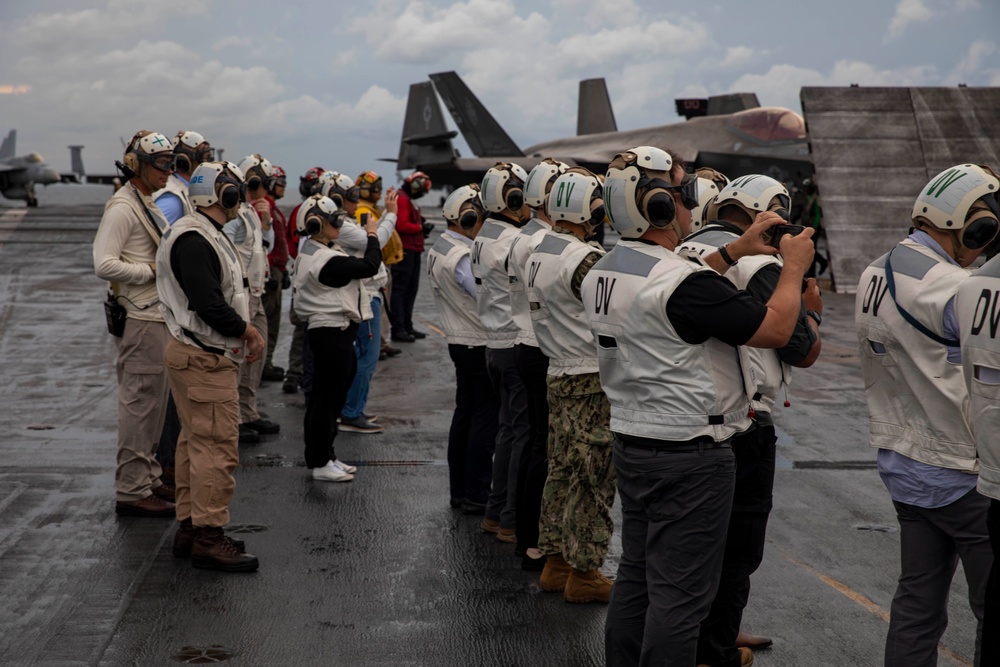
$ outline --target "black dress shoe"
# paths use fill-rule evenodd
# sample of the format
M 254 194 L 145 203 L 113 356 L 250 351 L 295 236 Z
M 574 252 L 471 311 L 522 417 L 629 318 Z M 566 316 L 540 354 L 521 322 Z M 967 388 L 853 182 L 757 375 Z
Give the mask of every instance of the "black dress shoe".
M 280 432 L 280 425 L 270 420 L 259 418 L 258 419 L 244 424 L 241 426 L 245 426 L 261 434 L 275 434 Z
M 472 516 L 485 515 L 486 505 L 485 503 L 479 503 L 465 499 L 462 504 L 462 514 Z
M 275 366 L 263 368 L 261 379 L 263 381 L 283 381 L 285 374 L 283 368 Z
M 244 424 L 239 424 L 239 436 L 238 440 L 240 444 L 258 444 L 261 440 L 260 435 L 255 430 Z
M 415 330 L 410 330 L 406 333 L 408 333 L 416 339 L 421 340 L 419 339 L 424 339 L 428 336 L 426 333 Z
M 385 354 L 388 357 L 393 357 L 397 356 L 402 353 L 402 350 L 394 347 L 390 345 L 386 345 L 381 348 L 381 352 Z
M 450 507 L 454 509 L 458 509 L 462 507 L 465 499 L 454 497 L 450 497 Z
M 393 342 L 405 342 L 410 343 L 415 342 L 416 338 L 408 332 L 401 332 L 390 335 Z

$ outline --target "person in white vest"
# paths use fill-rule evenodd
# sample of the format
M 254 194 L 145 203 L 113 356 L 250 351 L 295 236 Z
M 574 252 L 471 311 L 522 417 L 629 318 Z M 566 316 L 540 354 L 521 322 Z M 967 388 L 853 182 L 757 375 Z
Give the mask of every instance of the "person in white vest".
M 184 215 L 190 215 L 193 211 L 188 192 L 191 177 L 195 168 L 202 163 L 214 161 L 214 150 L 206 139 L 199 132 L 182 130 L 177 133 L 171 142 L 175 158 L 175 171 L 169 178 L 165 186 L 154 194 L 154 199 L 170 225 Z
M 979 465 L 978 492 L 991 500 L 987 516 L 987 526 L 994 557 L 985 595 L 980 665 L 1000 664 L 1000 441 L 995 437 L 1000 428 L 1000 342 L 997 335 L 1000 322 L 993 314 L 1000 308 L 997 302 L 1000 295 L 1000 242 L 995 238 L 984 252 L 990 256 L 989 260 L 960 286 L 956 299 L 956 310 L 961 338 L 963 374 L 969 396 L 968 417 L 976 442 Z M 1000 202 L 987 199 L 982 202 L 993 215 L 982 215 L 982 206 L 976 205 L 984 222 L 1000 226 Z
M 553 225 L 529 257 L 525 272 L 533 328 L 538 344 L 548 360 L 547 376 L 549 444 L 548 475 L 544 485 L 538 548 L 544 562 L 539 585 L 545 591 L 563 593 L 566 602 L 608 602 L 613 584 L 601 571 L 614 527 L 610 514 L 616 488 L 611 454 L 610 407 L 600 384 L 596 345 L 589 329 L 581 292 L 582 280 L 606 251 L 592 239 L 606 218 L 600 178 L 584 168 L 572 168 L 556 179 L 547 203 Z
M 523 168 L 513 163 L 498 163 L 487 171 L 482 182 L 480 196 L 488 217 L 475 240 L 471 252 L 471 264 L 477 291 L 477 311 L 487 334 L 486 358 L 491 381 L 496 389 L 501 401 L 500 419 L 494 454 L 491 492 L 481 526 L 483 532 L 495 534 L 500 541 L 516 543 L 516 485 L 521 454 L 529 436 L 527 393 L 516 367 L 514 346 L 518 337 L 518 329 L 513 319 L 510 295 L 510 282 L 506 264 L 511 244 L 532 215 L 523 193 L 528 176 Z
M 583 303 L 596 344 L 601 384 L 611 405 L 610 429 L 615 435 L 613 456 L 622 508 L 622 555 L 604 629 L 607 665 L 695 664 L 699 626 L 707 614 L 718 585 L 734 485 L 735 461 L 730 445 L 732 436 L 750 427 L 749 401 L 744 391 L 736 345 L 776 348 L 787 345 L 800 312 L 802 280 L 813 254 L 810 230 L 780 240 L 784 265 L 774 294 L 764 305 L 720 275 L 743 256 L 777 252 L 762 241 L 761 234 L 783 220 L 774 212 L 764 212 L 742 237 L 704 257 L 674 253 L 681 240 L 690 233 L 690 209 L 697 205 L 695 176 L 684 174 L 682 162 L 661 149 L 645 146 L 621 153 L 610 163 L 603 189 L 609 220 L 623 239 L 591 269 L 582 284 Z M 747 664 L 754 658 L 748 650 L 742 661 Z
M 733 664 L 738 658 L 737 647 L 764 648 L 773 644 L 771 638 L 740 633 L 740 621 L 749 596 L 751 574 L 757 570 L 763 558 L 767 522 L 772 503 L 777 437 L 771 414 L 775 401 L 786 394 L 792 367 L 808 368 L 818 358 L 821 348 L 819 333 L 823 304 L 815 279 L 808 279 L 795 329 L 787 345 L 773 351 L 743 346 L 738 348 L 745 389 L 753 410 L 752 428 L 733 436 L 732 447 L 736 460 L 736 482 L 719 587 L 708 616 L 702 624 L 699 636 L 698 662 L 711 665 Z M 787 188 L 775 179 L 762 175 L 746 175 L 733 180 L 706 205 L 704 226 L 683 240 L 678 253 L 693 252 L 705 256 L 738 239 L 752 224 L 758 213 L 768 210 L 787 215 L 790 199 Z M 782 262 L 781 256 L 761 255 L 745 258 L 727 271 L 726 276 L 738 289 L 746 290 L 761 303 L 766 303 L 773 293 L 780 277 Z M 704 184 L 699 176 L 699 195 Z
M 855 309 L 856 328 L 866 389 L 871 446 L 878 448 L 878 469 L 895 507 L 900 528 L 901 572 L 891 608 L 885 655 L 886 666 L 936 665 L 938 643 L 945 629 L 950 586 L 957 562 L 961 559 L 969 586 L 969 603 L 977 619 L 982 622 L 985 589 L 992 561 L 986 518 L 990 500 L 976 491 L 977 475 L 976 443 L 967 414 L 969 395 L 962 373 L 962 353 L 954 300 L 961 286 L 970 278 L 969 267 L 997 233 L 996 217 L 988 205 L 1000 186 L 996 174 L 977 165 L 957 165 L 939 174 L 920 190 L 911 214 L 912 226 L 909 236 L 873 262 L 860 276 Z
M 161 310 L 170 333 L 165 356 L 171 388 L 182 426 L 176 454 L 176 518 L 180 522 L 172 544 L 174 557 L 191 557 L 193 567 L 233 572 L 256 571 L 259 559 L 245 551 L 244 542 L 227 537 L 222 529 L 230 522 L 229 508 L 236 487 L 233 472 L 238 462 L 239 397 L 237 385 L 240 364 L 260 358 L 266 342 L 250 321 L 249 296 L 242 262 L 235 247 L 223 231 L 224 224 L 237 217 L 244 190 L 243 176 L 238 167 L 230 162 L 209 162 L 198 166 L 193 173 L 189 193 L 195 212 L 176 221 L 165 234 L 157 255 L 157 287 L 161 300 Z
M 697 206 L 691 210 L 692 220 L 692 232 L 697 232 L 704 226 L 707 220 L 707 206 L 719 192 L 729 184 L 729 179 L 722 173 L 707 167 L 698 168 L 695 173 L 698 179 Z
M 308 237 L 300 249 L 293 271 L 293 307 L 300 318 L 307 323 L 307 338 L 313 357 L 312 391 L 308 392 L 304 422 L 305 460 L 314 480 L 337 482 L 352 481 L 356 467 L 337 460 L 333 443 L 337 434 L 337 418 L 343 407 L 357 367 L 354 341 L 359 324 L 372 318 L 371 301 L 362 281 L 378 273 L 382 261 L 377 220 L 371 216 L 364 228 L 367 238 L 367 247 L 363 257 L 352 257 L 336 244 L 347 214 L 337 208 L 332 199 L 314 194 L 300 205 L 295 222 L 300 234 Z
M 492 479 L 492 460 L 499 423 L 499 398 L 490 380 L 486 363 L 487 335 L 476 310 L 476 287 L 471 268 L 470 254 L 471 246 L 485 219 L 485 214 L 479 195 L 479 183 L 456 188 L 449 196 L 441 209 L 448 226 L 429 251 L 427 257 L 428 273 L 441 327 L 448 342 L 449 355 L 455 367 L 456 379 L 455 407 L 449 431 L 447 457 L 449 468 L 450 505 L 468 515 L 482 515 L 485 511 Z
M 160 464 L 154 456 L 160 440 L 168 396 L 167 375 L 163 357 L 168 335 L 158 307 L 159 299 L 156 287 L 156 252 L 168 224 L 150 196 L 164 186 L 173 168 L 174 156 L 168 139 L 160 133 L 140 130 L 129 142 L 120 167 L 128 181 L 107 202 L 93 245 L 93 259 L 96 276 L 110 282 L 109 302 L 127 314 L 123 330 L 114 332 L 118 356 L 116 367 L 119 388 L 117 464 L 115 478 L 116 499 L 115 512 L 120 515 L 150 517 L 173 517 L 173 489 L 162 484 Z
M 274 235 L 271 223 L 270 206 L 266 199 L 267 188 L 273 176 L 272 166 L 267 159 L 257 153 L 245 157 L 238 166 L 245 178 L 246 190 L 246 201 L 241 203 L 237 217 L 225 224 L 224 231 L 239 251 L 249 284 L 251 321 L 262 337 L 267 338 L 268 322 L 262 299 L 269 272 L 267 258 L 268 250 L 273 244 Z M 280 432 L 280 425 L 260 415 L 257 405 L 257 392 L 261 383 L 264 366 L 264 357 L 241 365 L 239 386 L 240 402 L 240 441 L 245 444 L 252 444 L 260 441 L 260 434 L 274 434 Z
M 518 334 L 514 348 L 515 364 L 527 396 L 529 436 L 521 453 L 515 490 L 516 516 L 516 537 L 515 556 L 521 556 L 522 569 L 540 571 L 545 562 L 538 550 L 539 526 L 543 491 L 547 474 L 548 420 L 549 415 L 546 383 L 548 360 L 535 339 L 526 291 L 526 266 L 528 258 L 552 227 L 547 211 L 549 194 L 556 179 L 568 169 L 568 165 L 547 157 L 529 172 L 524 191 L 525 201 L 531 210 L 531 218 L 512 241 L 506 263 L 509 284 L 511 312 Z

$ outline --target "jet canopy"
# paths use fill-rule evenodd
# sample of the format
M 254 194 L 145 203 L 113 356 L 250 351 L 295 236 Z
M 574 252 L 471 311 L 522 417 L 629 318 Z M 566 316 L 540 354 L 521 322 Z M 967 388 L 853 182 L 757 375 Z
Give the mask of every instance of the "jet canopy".
M 738 112 L 732 115 L 728 122 L 729 128 L 751 140 L 762 142 L 791 141 L 803 141 L 806 137 L 806 128 L 804 119 L 798 114 L 788 109 L 777 107 L 761 107 Z

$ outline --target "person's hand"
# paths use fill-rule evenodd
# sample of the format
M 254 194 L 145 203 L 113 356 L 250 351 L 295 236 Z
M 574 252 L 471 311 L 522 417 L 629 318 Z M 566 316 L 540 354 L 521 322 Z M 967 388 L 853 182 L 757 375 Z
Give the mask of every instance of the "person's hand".
M 766 211 L 758 214 L 752 225 L 745 231 L 741 237 L 728 245 L 727 251 L 734 261 L 741 257 L 755 255 L 775 255 L 778 251 L 764 241 L 764 234 L 770 235 L 772 226 L 786 222 L 778 214 L 772 211 Z
M 266 292 L 273 292 L 277 290 L 278 286 L 278 281 L 272 274 L 267 280 L 264 288 Z
M 807 310 L 811 310 L 821 314 L 823 310 L 823 303 L 820 290 L 817 282 L 815 278 L 810 278 L 805 281 L 805 288 L 802 295 L 803 301 Z
M 780 251 L 785 267 L 791 266 L 798 270 L 804 275 L 812 264 L 815 252 L 815 247 L 812 240 L 815 230 L 811 228 L 807 228 L 797 235 L 786 234 L 780 238 Z
M 287 271 L 283 271 L 282 274 L 282 281 L 281 279 L 282 288 L 287 290 L 291 288 L 291 284 L 290 273 Z
M 396 213 L 398 209 L 398 193 L 394 187 L 391 187 L 386 191 L 384 200 L 385 202 L 385 208 L 387 213 Z
M 269 229 L 271 222 L 271 217 L 270 206 L 268 202 L 265 198 L 260 198 L 250 202 L 252 207 L 255 209 L 265 227 Z
M 156 266 L 155 262 L 152 262 L 148 264 L 150 268 L 151 268 L 155 277 L 156 271 Z
M 373 216 L 369 215 L 366 222 L 364 226 L 365 232 L 368 234 L 373 234 L 377 235 L 378 228 L 379 224 L 378 220 Z
M 247 362 L 252 362 L 258 359 L 264 351 L 264 340 L 256 329 L 248 322 L 245 331 L 241 339 L 245 341 L 247 349 L 246 358 Z

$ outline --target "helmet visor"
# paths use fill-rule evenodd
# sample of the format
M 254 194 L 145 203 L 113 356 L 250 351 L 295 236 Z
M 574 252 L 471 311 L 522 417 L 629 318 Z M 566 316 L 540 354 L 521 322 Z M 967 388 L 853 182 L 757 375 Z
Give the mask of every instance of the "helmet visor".
M 148 157 L 146 161 L 158 170 L 168 172 L 174 170 L 176 162 L 176 156 L 172 153 L 159 153 Z

